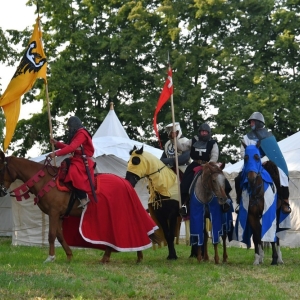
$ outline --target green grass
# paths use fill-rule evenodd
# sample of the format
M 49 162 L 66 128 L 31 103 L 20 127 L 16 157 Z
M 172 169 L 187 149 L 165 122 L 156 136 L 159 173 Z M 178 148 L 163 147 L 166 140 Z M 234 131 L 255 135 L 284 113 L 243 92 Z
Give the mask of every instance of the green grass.
M 209 244 L 210 261 L 198 263 L 196 259 L 189 259 L 190 247 L 183 244 L 176 245 L 177 253 L 180 258 L 176 261 L 167 261 L 167 247 L 155 250 L 149 249 L 144 252 L 144 261 L 140 264 L 136 264 L 136 253 L 113 253 L 110 263 L 103 265 L 99 263 L 104 252 L 92 249 L 74 249 L 72 262 L 68 264 L 63 248 L 56 248 L 56 262 L 46 264 L 42 263 L 48 257 L 48 248 L 20 246 L 11 246 L 11 238 L 0 238 L 0 299 L 7 299 L 167 299 L 273 299 L 300 299 L 299 277 L 300 255 L 300 248 L 282 248 L 284 265 L 271 266 L 271 250 L 265 253 L 265 260 L 263 265 L 253 266 L 254 256 L 254 250 L 232 247 L 228 249 L 228 263 L 215 265 L 213 259 L 213 247 Z M 218 253 L 222 255 L 221 245 Z

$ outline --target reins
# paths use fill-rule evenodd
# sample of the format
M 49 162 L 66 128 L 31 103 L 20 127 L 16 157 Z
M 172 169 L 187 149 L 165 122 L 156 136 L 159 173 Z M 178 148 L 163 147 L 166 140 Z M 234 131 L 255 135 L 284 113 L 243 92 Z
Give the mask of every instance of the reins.
M 167 166 L 165 164 L 164 166 L 160 168 L 156 171 L 152 173 L 144 175 L 144 176 L 139 179 L 148 178 L 153 175 L 157 173 L 160 173 L 161 170 Z
M 261 173 L 258 173 L 256 177 L 255 178 L 254 184 L 254 188 L 252 191 L 249 186 L 248 189 L 249 187 L 248 191 L 250 196 L 251 196 L 249 205 L 254 206 L 254 205 L 258 205 L 259 201 L 260 198 L 263 197 L 264 193 L 263 186 L 263 179 L 262 182 L 257 186 L 255 186 L 256 182 L 257 182 L 257 178 L 260 177 L 262 180 Z M 251 200 L 252 198 L 252 202 Z
M 22 201 L 23 196 L 25 200 L 30 198 L 29 192 L 30 194 L 30 188 L 32 188 L 35 184 L 35 183 L 39 182 L 41 178 L 45 176 L 45 172 L 44 169 L 46 169 L 47 173 L 53 178 L 48 182 L 46 183 L 38 193 L 34 200 L 35 204 L 39 201 L 39 198 L 43 196 L 46 193 L 53 187 L 56 185 L 55 180 L 57 173 L 55 169 L 51 164 L 51 160 L 46 159 L 43 168 L 39 170 L 36 174 L 20 186 L 16 188 L 10 192 L 9 193 L 11 197 L 15 197 L 17 201 Z M 4 168 L 0 170 L 2 171 L 4 175 L 5 169 L 13 182 L 14 181 L 12 176 L 8 167 L 8 159 L 10 158 L 5 158 L 4 164 Z M 49 166 L 52 171 L 54 170 L 54 174 L 52 175 L 49 170 Z M 3 189 L 3 184 L 1 184 L 1 188 Z

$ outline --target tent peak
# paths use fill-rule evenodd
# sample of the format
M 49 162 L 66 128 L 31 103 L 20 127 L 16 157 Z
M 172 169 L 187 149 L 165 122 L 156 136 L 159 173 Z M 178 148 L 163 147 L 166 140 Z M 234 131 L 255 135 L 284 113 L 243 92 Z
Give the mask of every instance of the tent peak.
M 114 103 L 112 102 L 110 102 L 110 110 L 114 110 Z

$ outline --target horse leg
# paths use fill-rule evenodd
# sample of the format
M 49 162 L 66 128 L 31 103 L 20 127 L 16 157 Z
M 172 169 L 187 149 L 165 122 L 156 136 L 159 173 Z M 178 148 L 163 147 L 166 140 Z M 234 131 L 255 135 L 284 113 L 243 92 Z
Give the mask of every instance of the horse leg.
M 219 260 L 218 247 L 218 243 L 214 243 L 216 244 L 213 244 L 214 248 L 214 251 L 215 255 L 214 256 L 215 264 L 219 264 Z
M 56 257 L 55 256 L 55 240 L 57 235 L 57 231 L 59 224 L 59 215 L 56 214 L 54 215 L 49 212 L 49 231 L 48 235 L 49 249 L 49 254 L 47 258 L 44 262 L 45 263 L 54 261 Z
M 203 257 L 204 261 L 209 261 L 208 250 L 208 233 L 205 227 L 204 232 L 204 237 L 203 252 L 204 250 Z
M 264 259 L 264 251 L 262 245 L 263 244 L 258 244 L 259 258 L 259 263 L 262 264 Z
M 278 258 L 277 262 L 280 264 L 283 264 L 284 263 L 282 257 L 282 253 L 280 247 L 280 242 L 278 237 L 277 239 L 277 243 L 276 241 L 277 248 L 277 252 Z
M 227 251 L 226 243 L 227 235 L 228 234 L 224 234 L 223 236 L 222 234 L 223 246 L 223 263 L 226 263 L 228 258 Z
M 256 216 L 255 213 L 253 214 L 248 214 L 248 221 L 252 229 L 253 235 L 253 239 L 255 255 L 255 259 L 253 265 L 258 265 L 263 262 L 263 250 L 261 244 L 261 226 L 259 217 Z
M 175 248 L 174 243 L 175 234 L 174 234 L 177 222 L 177 216 L 174 212 L 169 214 L 169 218 L 167 218 L 163 215 L 164 213 L 163 211 L 157 210 L 155 215 L 163 231 L 165 238 L 167 242 L 168 248 L 169 253 L 167 259 L 170 260 L 175 260 L 178 258 L 176 252 Z
M 105 251 L 101 260 L 99 261 L 104 264 L 110 262 L 110 258 L 112 250 L 112 248 L 108 246 L 106 246 Z
M 271 242 L 272 248 L 272 260 L 271 265 L 278 265 L 278 254 L 277 254 L 275 242 Z
M 137 263 L 143 262 L 142 261 L 143 259 L 143 255 L 142 251 L 137 251 Z
M 60 219 L 59 226 L 58 226 L 56 235 L 59 242 L 62 246 L 67 256 L 67 260 L 70 262 L 73 256 L 72 250 L 71 250 L 69 246 L 66 242 L 63 235 L 62 230 L 62 219 Z
M 197 246 L 197 261 L 200 262 L 201 262 L 202 258 L 202 251 L 201 250 L 202 246 Z

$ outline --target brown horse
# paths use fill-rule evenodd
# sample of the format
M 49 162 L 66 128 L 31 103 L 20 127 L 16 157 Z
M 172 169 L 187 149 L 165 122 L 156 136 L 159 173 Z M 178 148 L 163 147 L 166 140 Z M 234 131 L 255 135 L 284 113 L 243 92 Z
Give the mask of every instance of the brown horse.
M 276 240 L 277 197 L 276 188 L 270 175 L 262 166 L 259 150 L 259 143 L 256 145 L 251 145 L 247 146 L 243 144 L 245 150 L 244 165 L 241 177 L 242 196 L 237 220 L 236 231 L 238 240 L 245 243 L 249 246 L 251 245 L 251 237 L 252 235 L 255 249 L 255 256 L 254 265 L 257 265 L 263 262 L 264 255 L 263 246 L 263 242 L 271 243 L 272 247 L 272 265 L 278 264 L 278 255 L 275 244 Z
M 223 212 L 223 206 L 228 200 L 228 198 L 225 190 L 226 178 L 223 172 L 219 166 L 212 162 L 204 164 L 201 172 L 197 174 L 192 184 L 190 202 L 190 222 L 191 244 L 198 245 L 197 254 L 197 259 L 200 263 L 201 259 L 209 260 L 207 247 L 208 237 L 206 226 L 206 218 L 211 219 L 212 228 L 211 232 L 214 249 L 214 260 L 217 265 L 219 262 L 218 245 L 220 236 L 222 237 L 223 243 L 223 262 L 227 262 L 227 257 L 228 259 L 226 244 L 227 233 L 233 229 L 232 224 L 232 203 L 230 208 L 227 212 Z M 201 246 L 204 245 L 204 253 L 202 253 Z
M 36 196 L 36 203 L 41 210 L 49 216 L 49 233 L 48 237 L 49 245 L 49 255 L 45 262 L 55 261 L 55 239 L 57 238 L 64 250 L 69 261 L 72 259 L 72 251 L 66 241 L 62 232 L 63 218 L 66 214 L 73 216 L 80 217 L 82 213 L 89 215 L 89 206 L 98 207 L 103 217 L 100 221 L 99 229 L 92 227 L 92 232 L 100 232 L 107 235 L 107 230 L 112 234 L 111 240 L 102 240 L 98 248 L 105 250 L 104 254 L 101 260 L 102 263 L 109 262 L 112 251 L 137 251 L 137 263 L 143 259 L 142 250 L 151 247 L 151 240 L 157 243 L 157 237 L 154 231 L 158 228 L 143 207 L 136 193 L 129 183 L 124 179 L 118 176 L 111 174 L 99 174 L 99 177 L 103 176 L 105 180 L 105 184 L 112 187 L 107 193 L 103 185 L 102 194 L 97 192 L 97 204 L 92 195 L 88 195 L 91 200 L 87 208 L 83 210 L 77 207 L 79 202 L 69 208 L 69 203 L 71 192 L 65 192 L 58 190 L 55 180 L 58 170 L 58 168 L 52 166 L 47 158 L 44 165 L 22 158 L 18 158 L 13 156 L 6 157 L 2 151 L 0 153 L 0 197 L 4 196 L 12 182 L 18 179 L 24 182 L 25 194 L 30 192 Z M 117 236 L 114 232 L 115 226 L 121 226 L 123 231 L 117 234 L 124 239 L 124 236 L 130 235 L 130 241 L 126 240 L 127 248 L 121 248 L 117 245 L 113 243 Z M 143 243 L 135 237 L 132 237 L 132 231 L 134 230 L 132 226 L 142 228 L 138 233 L 139 237 L 143 236 Z M 115 208 L 121 209 L 122 218 L 115 217 Z M 20 196 L 21 188 L 17 190 Z M 110 227 L 114 228 L 110 231 Z M 107 216 L 110 216 L 111 221 Z

